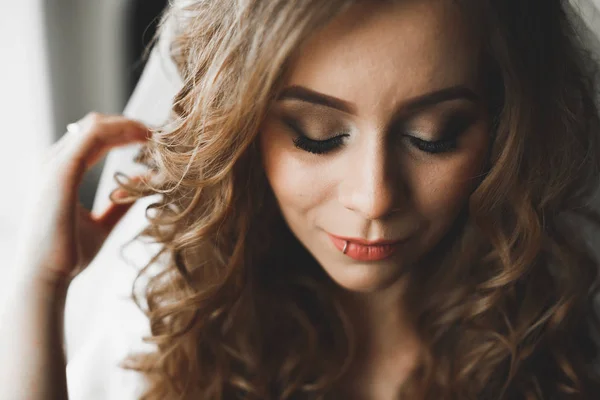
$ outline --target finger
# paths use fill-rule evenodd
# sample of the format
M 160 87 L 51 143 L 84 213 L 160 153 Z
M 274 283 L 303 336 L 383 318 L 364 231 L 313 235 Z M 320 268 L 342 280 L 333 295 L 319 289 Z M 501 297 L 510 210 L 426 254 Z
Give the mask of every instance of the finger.
M 98 222 L 101 226 L 110 232 L 119 221 L 127 212 L 137 199 L 134 197 L 128 197 L 128 193 L 124 190 L 119 188 L 113 191 L 110 196 L 111 202 L 109 206 L 99 215 L 92 213 L 91 218 Z M 155 174 L 149 173 L 150 174 L 139 175 L 129 179 L 130 183 L 135 184 L 145 183 L 149 182 Z
M 113 210 L 106 210 L 105 214 L 99 219 L 95 217 L 87 210 L 83 206 L 79 205 L 78 209 L 79 215 L 79 228 L 78 232 L 80 236 L 79 244 L 80 254 L 79 272 L 85 268 L 96 255 L 110 233 L 116 224 L 128 210 L 131 205 L 125 204 L 117 207 Z
M 110 233 L 121 219 L 127 213 L 134 203 L 133 202 L 129 203 L 111 203 L 103 213 L 99 216 L 91 216 L 96 222 L 99 225 L 105 230 L 106 234 Z
M 133 143 L 146 141 L 150 136 L 150 130 L 141 123 L 121 116 L 111 116 L 91 113 L 79 122 L 80 130 L 67 133 L 67 142 L 63 162 L 70 170 L 68 175 L 72 177 L 70 184 L 74 187 L 78 186 L 85 171 L 93 165 L 112 148 Z
M 151 132 L 143 123 L 118 115 L 104 115 L 93 113 L 85 117 L 80 123 L 81 127 L 80 131 L 74 133 L 75 139 L 73 144 L 75 151 L 74 156 L 78 159 L 84 161 L 89 168 L 92 165 L 109 150 L 114 147 L 133 143 L 134 142 L 144 142 L 150 137 Z

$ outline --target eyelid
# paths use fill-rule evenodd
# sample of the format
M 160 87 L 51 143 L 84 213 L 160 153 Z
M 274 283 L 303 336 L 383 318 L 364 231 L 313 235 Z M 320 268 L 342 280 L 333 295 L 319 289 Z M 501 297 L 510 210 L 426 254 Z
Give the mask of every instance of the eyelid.
M 456 136 L 469 129 L 478 119 L 478 114 L 471 111 L 461 110 L 448 113 L 443 117 L 440 123 L 432 124 L 436 126 L 432 130 L 434 133 L 434 138 L 429 139 L 422 133 L 428 131 L 428 129 L 410 129 L 406 121 L 400 125 L 401 127 L 400 131 L 419 140 L 432 143 L 438 143 L 443 142 Z
M 298 135 L 303 136 L 307 139 L 316 142 L 323 142 L 334 139 L 341 136 L 348 135 L 349 131 L 347 128 L 343 129 L 323 129 L 323 132 L 327 132 L 328 137 L 321 139 L 317 139 L 309 137 L 306 132 L 309 131 L 303 125 L 300 120 L 294 117 L 284 115 L 280 118 L 284 125 Z

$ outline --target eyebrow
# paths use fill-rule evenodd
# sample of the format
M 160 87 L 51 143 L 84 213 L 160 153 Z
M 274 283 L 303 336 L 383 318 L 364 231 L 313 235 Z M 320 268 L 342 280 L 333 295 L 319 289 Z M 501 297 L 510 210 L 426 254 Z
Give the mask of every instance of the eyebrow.
M 451 100 L 464 99 L 477 104 L 481 99 L 473 90 L 464 85 L 458 85 L 439 90 L 412 98 L 403 103 L 401 108 L 408 113 L 414 113 L 431 107 L 437 104 Z M 353 103 L 315 91 L 303 86 L 295 85 L 285 88 L 277 98 L 278 101 L 292 99 L 319 105 L 331 108 L 353 115 L 357 115 L 357 108 Z

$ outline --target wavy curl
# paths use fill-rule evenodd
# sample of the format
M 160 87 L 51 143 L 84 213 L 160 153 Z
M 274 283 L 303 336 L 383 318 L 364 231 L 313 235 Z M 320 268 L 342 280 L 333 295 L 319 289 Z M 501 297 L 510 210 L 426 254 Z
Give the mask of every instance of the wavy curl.
M 261 123 L 281 87 L 285 74 L 307 38 L 357 1 L 341 0 L 316 1 L 187 0 L 174 1 L 163 19 L 177 27 L 170 49 L 185 84 L 175 98 L 169 123 L 156 132 L 141 159 L 157 173 L 150 186 L 122 181 L 120 185 L 136 197 L 161 194 L 147 210 L 148 226 L 141 235 L 161 244 L 162 251 L 139 275 L 148 277 L 143 295 L 134 297 L 149 318 L 155 353 L 132 355 L 123 366 L 144 373 L 150 385 L 142 399 L 264 399 L 335 398 L 336 385 L 352 363 L 355 344 L 347 317 L 331 293 L 332 282 L 296 240 L 283 221 L 265 177 L 255 139 Z M 489 105 L 494 117 L 489 167 L 455 225 L 426 260 L 433 267 L 416 269 L 411 276 L 410 309 L 425 349 L 406 385 L 405 394 L 414 399 L 589 399 L 600 393 L 597 344 L 594 339 L 600 325 L 592 303 L 598 290 L 598 262 L 580 226 L 584 223 L 600 224 L 600 218 L 590 205 L 600 179 L 600 121 L 595 96 L 596 64 L 583 45 L 568 4 L 557 0 L 456 0 L 483 41 Z M 158 274 L 150 269 L 162 257 L 163 262 Z

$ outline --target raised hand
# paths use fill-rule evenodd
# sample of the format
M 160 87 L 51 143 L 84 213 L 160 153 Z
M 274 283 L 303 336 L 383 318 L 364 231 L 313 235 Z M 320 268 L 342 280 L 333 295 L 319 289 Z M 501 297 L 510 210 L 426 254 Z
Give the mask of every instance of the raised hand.
M 78 190 L 84 173 L 113 147 L 146 141 L 150 135 L 149 131 L 142 123 L 120 116 L 104 115 L 96 113 L 91 113 L 77 123 L 69 125 L 69 132 L 51 147 L 40 171 L 26 215 L 25 228 L 19 242 L 16 267 L 22 270 L 16 272 L 27 279 L 42 279 L 52 283 L 67 283 L 90 263 L 112 229 L 132 204 L 112 204 L 98 216 L 89 212 L 78 201 Z

